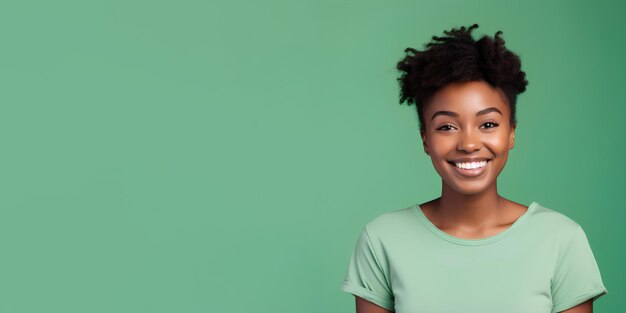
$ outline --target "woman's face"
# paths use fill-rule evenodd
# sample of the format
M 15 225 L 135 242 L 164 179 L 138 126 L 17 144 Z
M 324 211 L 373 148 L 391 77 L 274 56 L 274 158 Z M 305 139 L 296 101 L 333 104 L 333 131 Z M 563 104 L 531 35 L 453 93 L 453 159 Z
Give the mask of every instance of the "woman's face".
M 480 193 L 491 187 L 495 187 L 498 176 L 504 167 L 508 157 L 508 151 L 514 147 L 514 128 L 509 123 L 510 111 L 503 94 L 482 81 L 472 81 L 465 83 L 454 83 L 444 87 L 434 94 L 429 103 L 423 109 L 424 129 L 421 134 L 425 151 L 430 157 L 435 169 L 442 178 L 444 184 L 462 194 L 470 195 Z

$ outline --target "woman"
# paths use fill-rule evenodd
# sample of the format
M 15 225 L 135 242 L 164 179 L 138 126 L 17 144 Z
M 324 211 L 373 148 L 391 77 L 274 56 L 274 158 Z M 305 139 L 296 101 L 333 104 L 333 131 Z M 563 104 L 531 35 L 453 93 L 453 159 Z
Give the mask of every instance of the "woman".
M 430 201 L 379 215 L 365 226 L 360 235 L 341 289 L 355 295 L 357 313 L 409 312 L 446 313 L 552 313 L 556 312 L 591 313 L 593 301 L 608 293 L 586 236 L 580 225 L 563 214 L 534 202 L 527 206 L 502 197 L 497 191 L 497 177 L 505 166 L 509 152 L 514 146 L 516 124 L 515 107 L 517 95 L 526 89 L 527 82 L 518 56 L 505 48 L 500 30 L 493 38 L 486 36 L 475 42 L 471 33 L 478 25 L 443 32 L 448 36 L 433 38 L 424 51 L 407 48 L 405 58 L 399 62 L 401 93 L 400 103 L 416 104 L 423 146 L 442 182 L 441 196 Z

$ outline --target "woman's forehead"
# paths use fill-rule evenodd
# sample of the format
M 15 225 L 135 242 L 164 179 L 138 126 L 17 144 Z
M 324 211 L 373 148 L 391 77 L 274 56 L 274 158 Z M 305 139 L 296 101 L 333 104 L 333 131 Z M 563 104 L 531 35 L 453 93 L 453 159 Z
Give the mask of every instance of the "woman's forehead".
M 460 114 L 474 114 L 491 107 L 495 107 L 503 114 L 508 113 L 508 107 L 503 92 L 483 82 L 469 82 L 461 84 L 452 84 L 442 88 L 432 96 L 428 104 L 425 108 L 424 112 L 429 112 L 431 115 L 440 110 L 447 111 L 456 112 Z

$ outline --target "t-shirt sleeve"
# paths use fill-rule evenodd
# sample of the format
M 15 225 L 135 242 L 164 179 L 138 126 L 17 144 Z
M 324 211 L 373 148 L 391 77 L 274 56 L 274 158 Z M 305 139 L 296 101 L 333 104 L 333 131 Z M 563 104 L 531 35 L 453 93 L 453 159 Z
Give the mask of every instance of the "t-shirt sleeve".
M 389 275 L 387 272 L 388 264 L 383 254 L 378 252 L 369 235 L 366 226 L 358 238 L 356 246 L 353 250 L 348 269 L 341 287 L 341 290 L 352 294 L 358 296 L 390 311 L 394 311 L 394 298 L 389 281 Z
M 553 278 L 551 282 L 551 288 L 553 308 L 552 312 L 560 312 L 575 306 L 590 299 L 596 300 L 608 292 L 603 283 L 599 269 L 586 235 L 581 226 L 579 225 L 564 241 L 560 247 L 556 266 Z

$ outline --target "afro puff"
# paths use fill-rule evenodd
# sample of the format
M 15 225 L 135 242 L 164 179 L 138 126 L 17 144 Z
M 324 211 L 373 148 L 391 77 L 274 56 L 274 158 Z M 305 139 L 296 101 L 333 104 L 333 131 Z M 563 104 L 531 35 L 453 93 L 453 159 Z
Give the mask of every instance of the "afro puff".
M 476 42 L 472 37 L 471 31 L 479 26 L 474 24 L 468 28 L 464 27 L 443 32 L 448 36 L 441 37 L 433 36 L 431 42 L 426 44 L 423 52 L 409 47 L 405 49 L 406 56 L 397 64 L 397 69 L 402 73 L 398 79 L 400 86 L 400 104 L 406 101 L 409 106 L 415 102 L 419 119 L 420 130 L 424 130 L 423 107 L 439 89 L 451 83 L 475 81 L 484 81 L 495 88 L 499 88 L 506 96 L 511 113 L 510 120 L 511 127 L 515 127 L 517 123 L 515 112 L 517 95 L 525 91 L 528 83 L 522 70 L 519 56 L 504 47 L 505 41 L 499 36 L 503 33 L 499 30 L 493 38 L 484 36 Z

